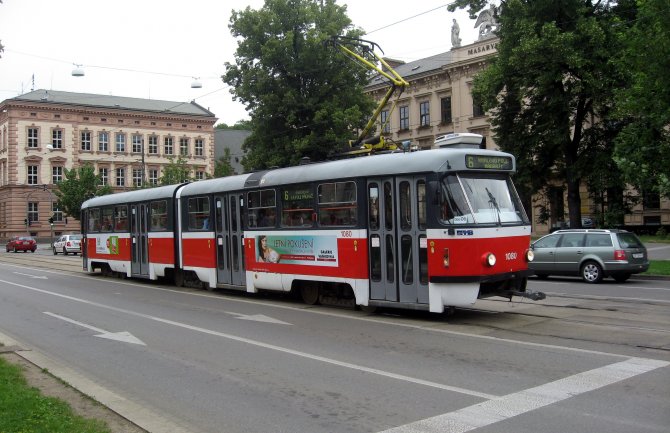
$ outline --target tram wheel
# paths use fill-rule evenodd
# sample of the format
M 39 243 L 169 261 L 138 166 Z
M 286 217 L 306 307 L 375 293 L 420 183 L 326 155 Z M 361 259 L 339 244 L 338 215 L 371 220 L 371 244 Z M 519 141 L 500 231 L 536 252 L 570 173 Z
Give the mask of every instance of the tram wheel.
M 183 271 L 179 270 L 175 270 L 174 275 L 174 282 L 177 287 L 184 287 L 184 276 Z
M 315 305 L 319 304 L 319 298 L 320 294 L 319 285 L 315 284 L 303 284 L 300 288 L 301 297 L 306 304 L 311 305 Z

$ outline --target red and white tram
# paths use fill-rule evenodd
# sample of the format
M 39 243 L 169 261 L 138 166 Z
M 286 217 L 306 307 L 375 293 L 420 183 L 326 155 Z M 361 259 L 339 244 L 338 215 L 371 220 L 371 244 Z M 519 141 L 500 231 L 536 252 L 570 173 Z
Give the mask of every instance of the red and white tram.
M 443 312 L 446 307 L 471 306 L 479 298 L 494 296 L 540 296 L 526 292 L 527 263 L 533 258 L 529 248 L 531 227 L 509 175 L 516 169 L 513 155 L 461 145 L 407 153 L 392 153 L 285 168 L 98 197 L 86 201 L 82 207 L 82 226 L 86 241 L 83 253 L 85 270 L 121 273 L 125 276 L 152 279 L 172 276 L 179 285 L 185 280 L 199 281 L 210 288 L 240 289 L 249 292 L 264 290 L 299 292 L 308 304 L 335 297 L 363 306 L 386 306 Z

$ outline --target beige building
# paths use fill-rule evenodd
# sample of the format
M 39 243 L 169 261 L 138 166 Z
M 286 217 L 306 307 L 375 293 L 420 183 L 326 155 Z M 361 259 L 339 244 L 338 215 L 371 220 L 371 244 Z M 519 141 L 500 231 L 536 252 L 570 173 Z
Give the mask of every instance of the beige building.
M 410 139 L 412 147 L 424 149 L 432 147 L 436 137 L 450 133 L 467 132 L 480 134 L 485 137 L 486 148 L 497 149 L 490 127 L 490 120 L 481 106 L 474 101 L 471 92 L 474 77 L 485 68 L 497 54 L 498 38 L 488 38 L 466 46 L 456 47 L 447 52 L 408 63 L 385 59 L 410 85 L 399 98 L 394 111 L 390 113 L 395 97 L 381 113 L 380 124 L 384 124 L 390 115 L 383 135 L 398 143 Z M 624 225 L 630 229 L 655 233 L 660 226 L 670 226 L 670 201 L 648 193 L 625 218 Z M 544 234 L 557 227 L 561 227 L 567 218 L 567 191 L 562 186 L 551 188 L 549 197 L 534 197 L 534 205 L 548 206 L 549 220 L 545 223 L 540 223 L 539 208 L 526 209 L 533 222 L 533 233 Z M 582 216 L 593 218 L 597 225 L 597 216 L 601 213 L 584 184 L 581 189 Z M 365 89 L 378 101 L 382 100 L 389 86 L 382 77 L 375 77 Z
M 196 179 L 203 179 L 214 173 L 214 114 L 193 102 L 189 103 L 43 90 L 38 90 L 0 102 L 0 239 L 28 234 L 42 239 L 72 231 L 79 231 L 79 222 L 71 217 L 66 217 L 58 206 L 55 191 L 57 183 L 65 178 L 65 171 L 87 164 L 93 165 L 103 182 L 112 186 L 115 192 L 132 189 L 146 183 L 158 184 L 163 167 L 170 162 L 170 158 L 184 157 L 192 168 L 192 176 Z M 53 227 L 47 220 L 52 217 L 54 221 Z

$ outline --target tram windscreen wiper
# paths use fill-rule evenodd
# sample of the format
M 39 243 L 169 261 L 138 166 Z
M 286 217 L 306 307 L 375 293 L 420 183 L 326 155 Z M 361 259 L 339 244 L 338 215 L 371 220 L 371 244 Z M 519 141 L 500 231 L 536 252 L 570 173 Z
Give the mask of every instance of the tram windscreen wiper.
M 496 200 L 493 194 L 489 191 L 488 187 L 484 187 L 488 195 L 489 199 L 489 204 L 495 209 L 497 214 L 498 224 L 500 226 L 502 226 L 501 216 L 501 212 Z

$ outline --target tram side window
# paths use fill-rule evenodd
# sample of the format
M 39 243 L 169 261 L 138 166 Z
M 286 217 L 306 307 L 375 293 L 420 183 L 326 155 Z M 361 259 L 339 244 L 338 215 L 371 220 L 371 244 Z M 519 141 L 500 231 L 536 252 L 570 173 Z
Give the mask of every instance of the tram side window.
M 168 218 L 167 209 L 167 200 L 162 200 L 158 201 L 151 202 L 150 206 L 151 218 L 151 231 L 162 231 L 167 230 L 167 222 Z
M 115 223 L 115 231 L 124 232 L 128 230 L 128 209 L 126 205 L 118 206 L 114 207 Z
M 348 226 L 356 224 L 357 203 L 356 196 L 356 184 L 352 181 L 347 182 L 341 182 L 327 183 L 318 185 L 318 206 L 319 224 L 322 226 Z
M 113 223 L 114 219 L 114 208 L 110 207 L 102 208 L 102 215 L 101 232 L 112 232 L 114 227 Z
M 101 228 L 100 209 L 91 209 L 88 213 L 88 232 L 99 232 Z
M 282 214 L 281 225 L 284 227 L 313 227 L 312 216 L 314 213 L 314 193 L 311 185 L 306 184 L 284 188 L 282 192 Z
M 188 230 L 209 230 L 210 225 L 209 214 L 210 216 L 209 200 L 207 197 L 188 198 Z
M 379 230 L 379 186 L 375 183 L 371 183 L 368 187 L 368 193 L 369 209 L 368 209 L 370 229 L 375 230 Z
M 276 195 L 275 190 L 271 189 L 256 191 L 247 193 L 248 227 L 253 228 L 271 228 L 276 226 Z

